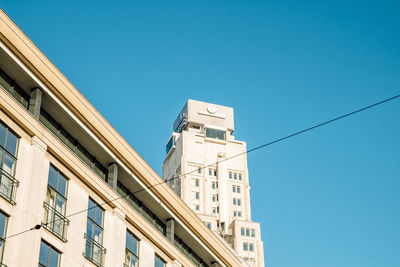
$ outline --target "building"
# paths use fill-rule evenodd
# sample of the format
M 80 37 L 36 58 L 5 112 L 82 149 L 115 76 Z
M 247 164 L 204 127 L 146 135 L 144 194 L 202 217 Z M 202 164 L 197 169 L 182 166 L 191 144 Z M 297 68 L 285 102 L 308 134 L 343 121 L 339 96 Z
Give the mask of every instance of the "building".
M 192 100 L 188 100 L 173 125 L 173 132 L 166 145 L 166 156 L 163 166 L 163 177 L 174 190 L 206 224 L 208 228 L 220 235 L 249 266 L 264 266 L 263 247 L 260 232 L 260 224 L 251 220 L 250 191 L 247 163 L 246 143 L 235 139 L 233 135 L 234 129 L 233 108 Z
M 215 235 L 136 152 L 11 20 L 4 12 L 0 9 L 0 266 L 20 267 L 33 266 L 88 266 L 123 267 L 142 266 L 243 266 L 244 264 L 226 244 Z

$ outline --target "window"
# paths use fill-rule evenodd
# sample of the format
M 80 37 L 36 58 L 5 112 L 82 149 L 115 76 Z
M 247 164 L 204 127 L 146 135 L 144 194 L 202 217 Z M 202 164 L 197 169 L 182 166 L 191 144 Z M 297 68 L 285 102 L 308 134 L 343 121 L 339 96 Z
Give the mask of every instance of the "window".
M 236 198 L 233 198 L 233 205 L 236 205 Z
M 249 243 L 249 251 L 252 251 L 250 252 L 254 251 L 254 244 L 253 243 Z
M 241 189 L 240 191 L 240 186 L 237 186 L 237 190 L 236 188 L 237 193 L 240 193 Z
M 250 236 L 250 229 L 248 228 L 246 228 L 246 236 Z
M 173 134 L 169 140 L 166 146 L 166 154 L 168 154 L 168 153 L 171 149 L 172 148 L 175 146 L 175 137 Z
M 98 175 L 104 180 L 107 181 L 107 177 L 108 171 L 101 163 L 97 161 L 95 157 L 91 154 L 67 131 L 49 114 L 43 109 L 41 109 L 40 114 L 39 121 L 45 126 L 61 141 L 70 148 L 73 153 L 74 153 Z
M 212 195 L 212 202 L 216 202 L 216 195 Z
M 85 255 L 87 258 L 98 266 L 102 266 L 103 260 L 103 256 L 105 252 L 105 248 L 102 247 L 103 229 L 103 222 L 104 212 L 93 200 L 89 198 L 88 211 L 87 223 L 86 236 L 86 242 Z
M 236 192 L 236 186 L 232 186 L 232 192 Z
M 0 196 L 2 197 L 11 203 L 14 204 L 16 186 L 18 185 L 18 181 L 14 177 L 16 165 L 17 158 L 16 157 L 17 152 L 18 138 L 4 125 L 0 121 Z
M 200 174 L 201 174 L 201 169 L 200 165 L 197 169 L 197 173 Z
M 212 213 L 215 214 L 216 214 L 216 208 L 214 206 L 212 209 Z
M 241 236 L 244 236 L 245 234 L 245 230 L 242 226 L 241 231 Z
M 126 247 L 125 262 L 124 267 L 137 267 L 138 265 L 139 258 L 138 257 L 138 241 L 128 230 L 126 233 Z
M 0 69 L 0 87 L 2 87 L 7 91 L 20 103 L 27 109 L 28 109 L 29 97 L 29 95 L 19 86 L 5 73 Z
M 209 176 L 217 176 L 217 170 L 213 168 L 209 168 Z
M 237 211 L 233 211 L 233 216 L 236 217 L 237 215 Z
M 198 199 L 199 199 L 199 192 L 196 192 L 195 194 L 195 198 Z
M 232 172 L 229 172 L 229 179 L 232 179 Z
M 199 207 L 200 209 L 199 205 L 196 205 L 195 209 L 196 207 L 196 211 L 199 211 Z
M 207 228 L 211 229 L 211 223 L 209 222 L 207 222 L 206 226 L 207 224 Z
M 251 237 L 255 237 L 255 229 L 251 229 Z
M 65 241 L 66 229 L 67 225 L 69 221 L 65 218 L 65 213 L 67 198 L 66 200 L 67 184 L 67 180 L 57 169 L 50 165 L 49 173 L 48 178 L 48 184 L 46 198 L 44 205 L 45 210 L 43 226 L 51 232 L 64 241 Z
M 215 139 L 224 140 L 226 139 L 226 135 L 225 131 L 215 129 L 207 128 L 206 129 L 206 137 Z
M 237 173 L 234 173 L 234 180 L 237 180 Z
M 241 199 L 237 199 L 237 205 L 240 206 L 241 206 Z
M 242 180 L 242 174 L 239 173 L 239 180 Z
M 41 243 L 40 247 L 39 262 L 39 267 L 58 267 L 60 262 L 60 253 L 56 251 L 53 247 L 49 245 L 42 240 Z
M 248 251 L 248 244 L 249 243 L 245 242 L 243 244 L 243 249 L 244 251 Z
M 216 183 L 214 182 L 212 182 L 212 189 L 215 189 L 216 187 Z
M 241 211 L 238 211 L 238 217 L 241 217 Z
M 195 182 L 195 186 L 198 187 L 199 187 L 199 179 L 196 179 Z
M 3 255 L 4 250 L 6 233 L 7 223 L 7 216 L 0 212 L 0 266 L 1 266 Z
M 163 261 L 156 253 L 155 258 L 155 267 L 165 267 L 166 265 L 165 261 Z

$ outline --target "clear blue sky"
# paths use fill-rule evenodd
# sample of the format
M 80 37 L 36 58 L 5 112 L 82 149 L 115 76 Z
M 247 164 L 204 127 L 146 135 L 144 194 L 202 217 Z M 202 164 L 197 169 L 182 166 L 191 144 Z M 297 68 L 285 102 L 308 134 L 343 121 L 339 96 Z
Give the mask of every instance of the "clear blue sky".
M 0 0 L 0 5 L 15 22 L 148 162 L 160 174 L 165 151 L 164 145 L 171 132 L 174 119 L 188 98 L 230 106 L 235 109 L 236 139 L 247 141 L 250 148 L 368 104 L 400 93 L 400 3 L 395 1 L 178 1 L 31 1 Z M 261 222 L 267 267 L 400 267 L 400 99 L 305 134 L 249 154 L 249 166 L 253 220 Z

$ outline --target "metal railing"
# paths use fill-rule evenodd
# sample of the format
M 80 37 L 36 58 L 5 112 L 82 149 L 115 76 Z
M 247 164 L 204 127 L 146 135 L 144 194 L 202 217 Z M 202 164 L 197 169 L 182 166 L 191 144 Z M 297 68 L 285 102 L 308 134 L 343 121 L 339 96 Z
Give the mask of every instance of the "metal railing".
M 51 206 L 46 202 L 44 202 L 44 213 L 43 226 L 63 241 L 66 242 L 66 238 L 67 226 L 69 225 L 69 221 L 64 215 L 57 211 Z
M 104 266 L 103 265 L 104 260 L 104 256 L 106 252 L 106 249 L 99 243 L 90 237 L 86 234 L 85 235 L 86 240 L 85 253 L 85 257 L 96 265 L 100 267 Z
M 19 182 L 4 170 L 0 168 L 0 196 L 2 197 L 12 204 L 15 205 L 15 197 L 16 189 L 19 184 Z

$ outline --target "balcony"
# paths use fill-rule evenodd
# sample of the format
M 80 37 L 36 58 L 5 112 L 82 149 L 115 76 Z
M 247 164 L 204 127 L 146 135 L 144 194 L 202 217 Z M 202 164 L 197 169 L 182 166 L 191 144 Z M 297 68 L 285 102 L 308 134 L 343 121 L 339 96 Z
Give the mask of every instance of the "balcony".
M 85 252 L 85 257 L 96 265 L 100 267 L 104 266 L 102 265 L 104 261 L 104 257 L 106 253 L 106 249 L 99 243 L 85 234 L 86 241 Z
M 0 196 L 7 200 L 9 202 L 13 205 L 15 205 L 15 197 L 16 189 L 19 184 L 19 182 L 5 171 L 2 169 L 0 169 Z
M 47 203 L 45 201 L 44 204 L 44 215 L 43 226 L 48 230 L 59 238 L 63 241 L 66 242 L 66 238 L 67 226 L 69 225 L 69 221 L 64 215 L 57 211 Z

